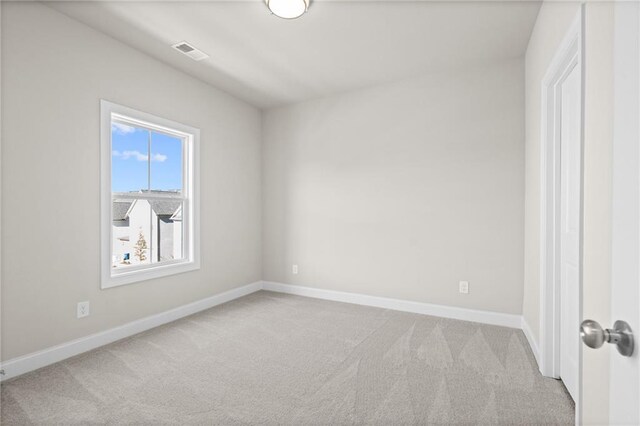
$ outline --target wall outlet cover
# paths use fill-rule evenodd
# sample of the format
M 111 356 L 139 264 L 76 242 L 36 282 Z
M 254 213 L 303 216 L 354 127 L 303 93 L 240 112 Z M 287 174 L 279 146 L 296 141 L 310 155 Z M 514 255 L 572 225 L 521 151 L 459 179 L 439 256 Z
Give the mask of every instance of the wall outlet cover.
M 463 294 L 468 294 L 469 292 L 469 282 L 467 281 L 460 281 L 459 284 L 459 292 Z
M 88 301 L 82 301 L 84 302 L 79 302 L 77 305 L 77 318 L 82 318 L 88 316 L 90 313 L 90 302 Z

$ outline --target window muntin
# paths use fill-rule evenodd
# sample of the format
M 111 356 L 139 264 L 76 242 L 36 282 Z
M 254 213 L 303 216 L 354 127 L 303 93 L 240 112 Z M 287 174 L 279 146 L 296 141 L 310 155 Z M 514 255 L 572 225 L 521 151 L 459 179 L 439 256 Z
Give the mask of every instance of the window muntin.
M 103 239 L 108 238 L 103 243 L 103 288 L 181 272 L 199 267 L 196 249 L 195 204 L 195 155 L 198 133 L 196 129 L 103 101 L 103 140 L 103 156 L 109 155 L 108 161 L 103 160 L 103 185 L 103 202 L 109 201 L 109 214 L 103 213 Z

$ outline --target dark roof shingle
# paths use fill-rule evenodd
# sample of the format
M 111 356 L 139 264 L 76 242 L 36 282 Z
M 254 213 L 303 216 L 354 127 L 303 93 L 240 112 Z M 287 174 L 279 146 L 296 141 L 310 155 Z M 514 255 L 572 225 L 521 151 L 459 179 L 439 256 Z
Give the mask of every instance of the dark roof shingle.
M 113 220 L 127 220 L 127 213 L 129 210 L 133 201 L 113 201 L 112 206 Z
M 158 216 L 167 215 L 173 215 L 181 205 L 181 201 L 166 201 L 155 200 L 153 201 L 149 201 L 150 205 L 153 210 Z

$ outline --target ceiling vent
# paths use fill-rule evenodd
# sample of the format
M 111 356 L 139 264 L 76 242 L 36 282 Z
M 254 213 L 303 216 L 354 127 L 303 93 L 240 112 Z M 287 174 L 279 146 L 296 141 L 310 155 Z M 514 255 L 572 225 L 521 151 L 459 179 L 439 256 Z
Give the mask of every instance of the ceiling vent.
M 196 61 L 199 61 L 207 58 L 210 56 L 196 48 L 192 45 L 184 41 L 173 45 L 172 47 L 187 56 Z

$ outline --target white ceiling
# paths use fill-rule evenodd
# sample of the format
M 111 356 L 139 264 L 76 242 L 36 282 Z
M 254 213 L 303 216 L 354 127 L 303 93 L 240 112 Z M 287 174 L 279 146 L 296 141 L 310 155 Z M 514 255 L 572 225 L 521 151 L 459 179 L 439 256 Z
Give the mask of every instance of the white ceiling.
M 312 2 L 308 13 L 296 20 L 284 20 L 271 15 L 262 0 L 247 1 L 171 2 L 46 2 L 52 7 L 181 70 L 262 108 L 292 103 L 336 93 L 417 76 L 431 72 L 444 71 L 523 55 L 540 6 L 540 2 L 506 2 L 336 1 L 317 0 Z M 211 56 L 208 60 L 195 62 L 169 47 L 184 39 Z

